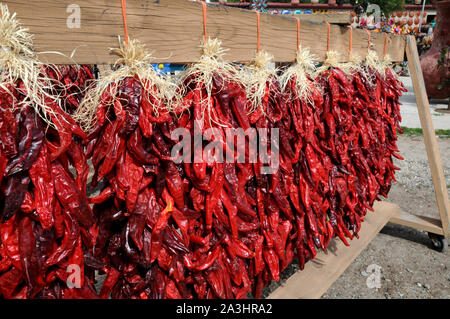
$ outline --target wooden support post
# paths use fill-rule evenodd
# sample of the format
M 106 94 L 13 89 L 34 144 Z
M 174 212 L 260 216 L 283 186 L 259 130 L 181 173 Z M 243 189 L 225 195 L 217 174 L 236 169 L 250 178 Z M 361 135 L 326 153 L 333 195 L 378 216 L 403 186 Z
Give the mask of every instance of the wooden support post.
M 431 117 L 431 113 L 420 63 L 415 38 L 412 36 L 408 36 L 407 39 L 406 51 L 410 73 L 415 94 L 418 111 L 422 129 L 432 177 L 441 222 L 442 234 L 445 237 L 449 237 L 450 233 L 449 226 L 449 222 L 450 208 L 448 194 L 441 162 L 433 123 Z M 429 219 L 423 222 L 419 219 L 412 220 L 405 213 L 392 220 L 393 222 L 412 227 L 417 229 L 428 230 Z M 424 229 L 425 225 L 428 228 Z

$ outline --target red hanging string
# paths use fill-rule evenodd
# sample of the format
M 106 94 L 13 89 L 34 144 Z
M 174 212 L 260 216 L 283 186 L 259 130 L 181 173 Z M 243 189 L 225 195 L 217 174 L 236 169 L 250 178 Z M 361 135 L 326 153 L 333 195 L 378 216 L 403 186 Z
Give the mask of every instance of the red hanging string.
M 203 17 L 203 23 L 204 39 L 205 43 L 207 40 L 207 32 L 206 28 L 207 18 L 207 7 L 206 3 L 202 1 Z
M 299 51 L 300 47 L 300 20 L 297 16 L 296 18 L 297 22 L 297 51 Z
M 352 47 L 352 30 L 353 30 L 352 26 L 347 26 L 350 28 L 350 32 L 349 45 L 349 58 L 351 57 Z
M 328 21 L 324 21 L 327 25 L 328 30 L 327 41 L 327 51 L 330 51 L 330 23 Z
M 127 26 L 126 9 L 126 0 L 121 0 L 122 13 L 124 26 L 124 31 L 126 44 L 128 45 L 128 33 Z
M 365 29 L 366 33 L 367 31 L 368 37 L 368 52 L 370 49 L 370 45 L 371 35 L 369 30 Z
M 256 11 L 255 9 L 255 11 L 257 15 L 257 51 L 259 54 L 260 50 L 260 15 L 259 11 Z

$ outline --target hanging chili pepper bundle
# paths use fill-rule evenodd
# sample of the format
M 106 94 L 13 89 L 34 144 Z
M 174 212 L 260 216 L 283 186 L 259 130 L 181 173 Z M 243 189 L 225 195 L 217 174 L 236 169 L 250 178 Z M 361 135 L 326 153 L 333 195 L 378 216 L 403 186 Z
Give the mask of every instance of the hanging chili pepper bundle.
M 59 97 L 63 103 L 63 106 L 66 112 L 73 114 L 80 104 L 83 97 L 94 79 L 94 67 L 87 65 L 54 65 L 45 67 L 47 75 L 52 81 L 52 89 L 54 90 L 53 94 L 59 96 Z
M 5 5 L 0 5 L 0 44 L 2 48 L 0 55 L 1 72 L 0 77 L 0 195 L 0 298 L 86 298 L 97 297 L 93 284 L 94 270 L 85 264 L 85 254 L 89 253 L 92 237 L 89 231 L 94 221 L 84 193 L 85 177 L 87 173 L 87 165 L 80 142 L 87 137 L 63 110 L 59 99 L 52 95 L 52 80 L 47 77 L 44 66 L 37 60 L 33 49 L 32 38 Z M 67 286 L 70 266 L 79 271 L 73 289 Z M 71 165 L 77 169 L 76 179 L 69 169 Z
M 170 138 L 168 125 L 173 124 L 172 119 L 165 102 L 166 96 L 171 90 L 170 85 L 150 65 L 151 57 L 140 42 L 133 40 L 126 44 L 121 42 L 119 48 L 112 51 L 119 57 L 116 62 L 114 71 L 97 80 L 96 87 L 89 91 L 74 115 L 91 134 L 87 152 L 92 161 L 95 172 L 91 182 L 91 187 L 97 187 L 101 193 L 88 200 L 93 204 L 98 232 L 94 246 L 94 257 L 104 264 L 103 271 L 108 274 L 100 293 L 101 298 L 173 298 L 181 296 L 182 286 L 177 287 L 172 278 L 183 273 L 176 272 L 170 279 L 168 266 L 173 267 L 178 264 L 171 264 L 172 254 L 180 255 L 188 251 L 176 229 L 186 227 L 188 221 L 185 215 L 175 209 L 183 199 L 183 185 L 177 168 L 171 160 L 170 148 L 164 140 Z M 179 223 L 176 227 L 170 223 L 174 218 Z M 173 194 L 175 188 L 179 193 Z
M 344 64 L 338 63 L 338 53 L 330 51 L 323 66 L 319 68 L 316 83 L 324 91 L 324 102 L 319 111 L 320 124 L 322 133 L 318 137 L 323 150 L 330 158 L 333 164 L 330 171 L 329 182 L 329 187 L 323 195 L 329 198 L 328 218 L 335 234 L 347 245 L 349 245 L 345 237 L 352 239 L 359 229 L 361 217 L 365 215 L 366 202 L 364 197 L 359 199 L 359 176 L 354 168 L 352 160 L 358 153 L 349 151 L 359 143 L 359 136 L 360 132 L 354 124 L 354 116 L 352 104 L 353 98 L 356 92 L 352 84 L 352 77 L 351 68 Z M 367 179 L 362 182 L 367 184 Z M 353 235 L 349 230 L 353 230 Z
M 386 118 L 380 117 L 379 106 L 383 99 L 378 92 L 381 88 L 380 84 L 372 85 L 368 76 L 375 73 L 370 68 L 352 65 L 338 64 L 336 55 L 332 52 L 317 79 L 318 85 L 324 89 L 324 95 L 323 112 L 320 118 L 325 125 L 325 132 L 329 131 L 330 135 L 319 136 L 323 141 L 324 150 L 331 158 L 334 165 L 331 170 L 330 177 L 329 193 L 323 195 L 330 198 L 329 218 L 336 234 L 347 244 L 346 237 L 351 239 L 358 234 L 367 209 L 372 210 L 372 205 L 379 195 L 387 196 L 388 186 L 394 175 L 394 167 L 392 163 L 391 155 L 396 155 L 387 150 L 386 141 Z M 391 145 L 392 150 L 397 148 Z M 383 184 L 384 191 L 380 189 Z
M 245 90 L 239 80 L 236 67 L 222 60 L 223 52 L 217 39 L 209 39 L 202 45 L 203 53 L 198 63 L 192 64 L 180 78 L 180 93 L 175 111 L 177 115 L 176 129 L 184 128 L 190 133 L 190 140 L 187 144 L 193 145 L 188 154 L 193 161 L 184 161 L 180 166 L 185 192 L 177 195 L 177 188 L 169 187 L 169 191 L 174 198 L 180 198 L 175 204 L 176 208 L 183 212 L 189 212 L 194 217 L 185 230 L 180 229 L 189 252 L 183 256 L 187 288 L 193 298 L 244 298 L 251 289 L 251 276 L 249 268 L 249 260 L 255 257 L 251 246 L 255 241 L 253 232 L 258 226 L 258 219 L 256 211 L 252 206 L 255 202 L 246 191 L 246 182 L 253 176 L 252 167 L 248 160 L 249 153 L 238 153 L 226 135 L 236 129 L 249 129 L 250 125 L 246 107 L 247 102 Z M 208 150 L 206 146 L 212 142 L 218 143 L 214 150 Z M 237 158 L 241 156 L 239 164 Z
M 335 132 L 326 132 L 324 124 L 320 117 L 323 103 L 322 93 L 313 81 L 313 73 L 316 71 L 313 58 L 308 49 L 299 49 L 295 63 L 284 72 L 280 79 L 284 93 L 286 93 L 288 114 L 285 129 L 290 132 L 292 137 L 289 142 L 294 152 L 290 159 L 291 169 L 286 175 L 289 187 L 289 197 L 295 209 L 295 217 L 294 230 L 297 235 L 295 241 L 296 255 L 299 262 L 300 269 L 304 269 L 306 259 L 313 259 L 316 254 L 316 248 L 325 250 L 329 242 L 335 233 L 326 211 L 330 205 L 329 200 L 326 195 L 330 188 L 329 183 L 329 177 L 333 164 L 330 157 L 324 150 L 321 138 L 328 138 L 328 145 L 333 146 L 335 142 Z
M 251 194 L 255 194 L 255 208 L 258 212 L 260 225 L 254 246 L 256 256 L 261 256 L 252 261 L 251 267 L 254 278 L 253 282 L 253 296 L 259 299 L 263 288 L 273 280 L 280 281 L 280 272 L 293 260 L 295 247 L 289 239 L 295 222 L 293 207 L 289 199 L 292 166 L 290 161 L 295 155 L 290 142 L 292 136 L 288 128 L 290 119 L 286 104 L 286 97 L 282 91 L 277 74 L 278 70 L 269 66 L 272 58 L 268 53 L 261 51 L 256 54 L 254 61 L 243 69 L 241 73 L 242 81 L 245 86 L 248 98 L 248 109 L 251 126 L 259 132 L 266 130 L 273 139 L 276 130 L 279 138 L 276 144 L 272 144 L 269 137 L 264 148 L 268 150 L 268 155 L 271 159 L 271 171 L 268 175 L 261 173 L 261 167 L 265 165 L 258 159 L 257 163 L 253 164 L 254 177 L 248 181 L 252 188 L 248 188 Z M 276 156 L 279 167 L 273 161 L 273 156 Z M 264 137 L 259 136 L 260 144 Z
M 371 156 L 367 155 L 369 164 L 376 168 L 376 177 L 380 185 L 380 195 L 387 198 L 392 183 L 395 179 L 394 173 L 398 168 L 393 163 L 392 156 L 403 159 L 398 153 L 399 151 L 396 144 L 397 138 L 397 132 L 403 133 L 400 124 L 401 119 L 399 98 L 406 90 L 394 71 L 389 66 L 389 56 L 382 63 L 378 58 L 375 52 L 370 51 L 366 58 L 365 64 L 366 74 L 372 74 L 371 78 L 363 83 L 367 91 L 367 95 L 371 97 L 372 102 L 371 107 L 366 110 L 364 115 L 366 119 L 370 117 L 370 129 L 376 137 L 371 145 L 372 155 L 378 151 L 378 157 Z

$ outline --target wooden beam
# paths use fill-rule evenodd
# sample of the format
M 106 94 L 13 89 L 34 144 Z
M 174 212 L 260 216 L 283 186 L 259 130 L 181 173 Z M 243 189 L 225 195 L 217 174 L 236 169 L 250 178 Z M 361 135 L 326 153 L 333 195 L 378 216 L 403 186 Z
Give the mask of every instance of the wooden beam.
M 283 9 L 305 9 L 303 8 L 311 9 L 315 9 L 344 10 L 353 10 L 354 6 L 350 4 L 335 5 L 331 5 L 327 3 L 316 3 L 318 4 L 310 3 L 295 3 L 267 2 L 267 8 L 272 9 L 272 8 Z M 251 2 L 229 2 L 225 5 L 235 7 L 248 8 L 251 6 Z M 405 4 L 404 7 L 405 10 L 416 11 L 420 11 L 423 5 L 417 5 Z M 432 4 L 425 4 L 425 10 L 431 10 L 436 9 L 436 6 Z
M 414 215 L 400 210 L 400 214 L 391 218 L 390 222 L 409 227 L 413 228 L 418 230 L 425 231 L 440 235 L 444 235 L 441 221 L 438 219 L 425 216 Z
M 301 20 L 305 20 L 313 22 L 318 22 L 320 23 L 326 21 L 332 24 L 341 24 L 350 25 L 351 21 L 351 17 L 350 12 L 342 12 L 336 13 L 332 12 L 334 13 L 325 13 L 309 14 L 305 14 L 295 15 L 295 17 L 299 17 Z
M 346 10 L 352 10 L 353 6 L 350 4 L 344 4 L 340 6 L 336 5 L 330 5 L 327 3 L 293 3 L 271 2 L 267 2 L 267 8 L 270 9 L 306 9 L 304 8 L 311 9 L 317 9 Z M 229 2 L 225 5 L 235 7 L 248 8 L 251 6 L 251 2 Z
M 39 1 L 17 0 L 5 0 L 11 12 L 17 12 L 17 16 L 35 37 L 35 47 L 38 52 L 49 51 L 57 51 L 69 56 L 73 53 L 73 60 L 54 54 L 39 54 L 44 62 L 71 64 L 74 59 L 77 63 L 98 64 L 111 64 L 116 58 L 110 55 L 108 48 L 117 47 L 117 36 L 124 34 L 120 1 L 92 0 L 77 1 L 69 0 L 43 0 Z M 144 42 L 155 57 L 155 62 L 167 62 L 180 63 L 197 61 L 200 55 L 199 45 L 203 38 L 202 5 L 198 2 L 183 0 L 127 0 L 127 15 L 129 35 Z M 229 50 L 225 56 L 228 61 L 248 61 L 253 58 L 256 48 L 256 14 L 251 11 L 219 5 L 208 5 L 207 18 L 207 36 L 221 38 L 224 48 Z M 293 17 L 267 14 L 261 14 L 261 48 L 274 55 L 276 63 L 294 61 L 296 46 L 296 21 Z M 302 19 L 300 36 L 302 47 L 308 47 L 319 59 L 324 60 L 327 47 L 327 24 L 310 22 Z M 342 60 L 347 59 L 349 36 L 349 28 L 331 25 L 331 49 L 343 53 Z M 387 53 L 396 61 L 404 61 L 405 38 L 401 36 L 389 35 Z M 365 56 L 367 49 L 367 33 L 362 30 L 353 30 L 353 53 Z M 78 2 L 81 12 L 80 28 L 69 28 L 67 23 L 71 14 L 70 5 Z M 384 33 L 372 33 L 371 39 L 378 54 L 383 55 Z
M 434 127 L 431 116 L 430 107 L 427 95 L 419 58 L 416 43 L 414 36 L 407 36 L 407 43 L 406 52 L 408 60 L 408 64 L 415 95 L 421 126 L 423 130 L 424 140 L 430 167 L 431 174 L 435 191 L 436 198 L 444 235 L 446 237 L 450 236 L 449 224 L 450 214 L 450 206 L 446 184 L 445 180 L 436 137 Z
M 319 252 L 314 260 L 307 262 L 303 271 L 298 271 L 293 275 L 282 285 L 269 295 L 268 299 L 313 299 L 320 298 L 328 289 L 332 284 L 345 270 L 379 232 L 390 219 L 399 213 L 399 209 L 397 205 L 386 202 L 377 202 L 374 206 L 374 212 L 368 212 L 365 221 L 362 225 L 359 235 L 360 239 L 353 239 L 350 243 L 350 247 L 345 246 L 340 240 L 334 240 L 327 253 Z

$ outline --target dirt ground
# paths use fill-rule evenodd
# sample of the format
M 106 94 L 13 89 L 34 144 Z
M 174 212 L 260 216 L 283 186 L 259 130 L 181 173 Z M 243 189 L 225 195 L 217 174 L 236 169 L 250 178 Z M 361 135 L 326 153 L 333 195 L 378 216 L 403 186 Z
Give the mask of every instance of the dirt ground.
M 450 298 L 450 246 L 444 254 L 431 249 L 427 233 L 394 224 L 388 223 L 374 239 L 321 298 Z M 403 169 L 396 174 L 398 182 L 394 184 L 389 195 L 389 201 L 399 204 L 402 209 L 408 212 L 434 217 L 438 216 L 437 208 L 423 137 L 400 137 L 398 144 L 405 161 L 396 161 L 396 165 Z M 447 185 L 450 186 L 450 138 L 440 138 L 438 142 L 440 153 Z M 366 281 L 370 275 L 366 267 L 373 264 L 381 266 L 381 277 L 380 288 L 368 288 Z

